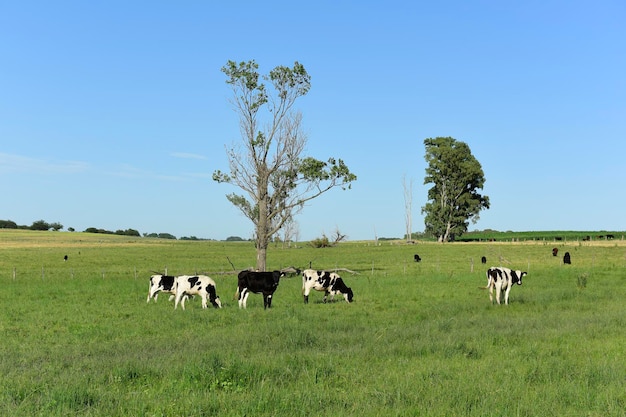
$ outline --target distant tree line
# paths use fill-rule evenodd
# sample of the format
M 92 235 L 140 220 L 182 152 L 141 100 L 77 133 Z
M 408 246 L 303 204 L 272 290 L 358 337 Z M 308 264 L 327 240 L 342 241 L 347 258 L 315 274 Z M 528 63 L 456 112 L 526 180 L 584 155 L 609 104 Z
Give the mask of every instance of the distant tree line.
M 64 226 L 58 222 L 50 223 L 40 220 L 33 222 L 31 226 L 21 225 L 17 225 L 14 221 L 8 220 L 0 220 L 0 228 L 9 229 L 17 229 L 34 230 L 43 231 L 52 230 L 57 231 L 62 230 Z
M 89 233 L 113 234 L 117 235 L 130 236 L 140 237 L 141 235 L 137 230 L 131 229 L 130 228 L 125 230 L 118 230 L 114 232 L 103 229 L 99 229 L 94 227 L 86 228 L 84 232 Z
M 34 222 L 29 226 L 23 225 L 19 225 L 15 222 L 10 220 L 0 220 L 0 229 L 16 229 L 42 231 L 57 231 L 61 230 L 65 227 L 58 222 L 49 223 L 43 220 L 38 220 Z M 140 237 L 142 236 L 139 231 L 131 228 L 124 230 L 111 231 L 102 228 L 90 227 L 84 230 L 85 233 L 90 233 L 107 234 L 127 236 Z M 170 239 L 177 240 L 176 236 L 169 233 L 144 233 L 143 237 L 151 238 Z M 180 240 L 211 240 L 209 239 L 203 239 L 195 236 L 189 237 L 181 237 Z M 75 232 L 74 228 L 71 227 L 67 229 L 70 232 Z

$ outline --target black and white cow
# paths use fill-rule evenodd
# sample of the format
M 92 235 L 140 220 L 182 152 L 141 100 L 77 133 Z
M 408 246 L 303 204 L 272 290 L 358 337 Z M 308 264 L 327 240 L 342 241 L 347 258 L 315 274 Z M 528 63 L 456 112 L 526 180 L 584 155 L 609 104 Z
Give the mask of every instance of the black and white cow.
M 175 296 L 176 292 L 176 281 L 174 276 L 157 274 L 150 277 L 150 282 L 149 291 L 147 299 L 148 304 L 152 298 L 156 303 L 158 296 L 158 292 L 165 292 L 173 294 L 170 298 Z
M 308 297 L 311 290 L 324 291 L 325 293 L 323 301 L 325 303 L 329 294 L 332 302 L 336 293 L 342 294 L 346 302 L 350 303 L 353 299 L 353 292 L 351 288 L 347 287 L 342 278 L 337 273 L 325 271 L 319 271 L 311 269 L 303 270 L 303 284 L 302 288 L 304 299 L 304 304 L 308 303 Z
M 250 293 L 262 293 L 264 301 L 264 309 L 271 308 L 272 297 L 278 286 L 280 278 L 285 274 L 279 271 L 263 272 L 245 270 L 238 273 L 238 286 L 236 294 L 238 301 L 239 308 L 247 308 L 247 299 Z
M 511 289 L 514 284 L 522 285 L 522 277 L 528 273 L 517 270 L 516 271 L 503 267 L 492 267 L 487 270 L 487 281 L 488 279 L 487 287 L 489 291 L 490 300 L 493 304 L 493 292 L 495 289 L 497 303 L 500 304 L 501 291 L 502 293 L 504 290 L 504 301 L 508 306 L 509 294 Z
M 216 293 L 216 285 L 213 279 L 205 275 L 196 275 L 194 276 L 188 275 L 177 276 L 175 285 L 176 289 L 175 310 L 180 302 L 183 310 L 185 310 L 185 301 L 188 296 L 199 295 L 201 298 L 203 310 L 207 308 L 207 297 L 215 308 L 221 308 L 221 301 Z

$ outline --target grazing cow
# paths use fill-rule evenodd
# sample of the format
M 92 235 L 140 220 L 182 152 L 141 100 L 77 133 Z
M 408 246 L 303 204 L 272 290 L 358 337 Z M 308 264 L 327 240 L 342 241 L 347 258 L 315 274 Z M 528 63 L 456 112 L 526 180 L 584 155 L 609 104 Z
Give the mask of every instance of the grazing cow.
M 171 276 L 158 274 L 150 276 L 150 280 L 149 293 L 147 299 L 148 304 L 152 298 L 156 303 L 159 292 L 167 292 L 172 294 L 171 299 L 176 293 L 176 281 L 174 276 Z
M 511 289 L 514 284 L 522 285 L 522 277 L 528 274 L 518 270 L 516 271 L 503 267 L 492 267 L 487 270 L 486 276 L 488 280 L 487 287 L 483 287 L 489 289 L 490 302 L 493 303 L 493 292 L 495 289 L 497 303 L 500 304 L 501 291 L 504 291 L 504 301 L 508 306 L 509 294 Z
M 570 252 L 566 252 L 563 258 L 563 263 L 566 264 L 571 264 Z
M 337 273 L 324 271 L 319 271 L 308 269 L 303 272 L 303 285 L 302 289 L 304 298 L 304 304 L 308 303 L 308 297 L 311 290 L 312 289 L 325 292 L 323 302 L 326 303 L 327 297 L 329 295 L 332 302 L 336 293 L 342 294 L 346 302 L 350 303 L 353 299 L 353 292 L 351 288 L 347 287 L 342 278 Z
M 418 255 L 420 254 L 415 254 L 414 257 L 414 261 L 416 262 L 420 262 L 421 260 L 420 256 Z
M 558 254 L 558 247 L 557 249 L 556 247 L 552 249 L 552 253 L 555 258 Z
M 238 286 L 236 294 L 238 301 L 239 308 L 247 308 L 247 299 L 250 293 L 262 293 L 264 301 L 264 309 L 271 308 L 272 297 L 278 286 L 280 278 L 285 274 L 279 271 L 265 272 L 258 272 L 245 270 L 238 273 Z
M 199 275 L 193 276 L 188 275 L 184 275 L 176 277 L 175 290 L 176 294 L 175 305 L 175 310 L 180 302 L 183 310 L 185 310 L 185 301 L 188 296 L 199 295 L 201 298 L 203 310 L 207 308 L 207 297 L 215 308 L 221 308 L 221 301 L 216 293 L 216 285 L 213 279 L 205 275 Z
M 487 260 L 485 256 L 482 256 L 481 261 L 482 264 L 486 264 Z

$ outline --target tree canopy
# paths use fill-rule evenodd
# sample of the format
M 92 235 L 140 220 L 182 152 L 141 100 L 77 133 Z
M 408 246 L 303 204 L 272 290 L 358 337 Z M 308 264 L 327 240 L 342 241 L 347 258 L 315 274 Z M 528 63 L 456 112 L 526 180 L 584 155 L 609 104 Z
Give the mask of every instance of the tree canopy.
M 232 102 L 238 115 L 242 144 L 227 149 L 230 174 L 216 170 L 213 175 L 214 181 L 232 184 L 241 190 L 242 194 L 230 193 L 226 198 L 254 223 L 257 254 L 257 269 L 264 272 L 266 265 L 266 251 L 272 237 L 301 210 L 305 202 L 315 198 L 335 187 L 350 188 L 350 183 L 357 179 L 341 159 L 330 157 L 325 162 L 303 154 L 307 139 L 301 128 L 302 115 L 293 109 L 296 100 L 309 92 L 311 78 L 302 64 L 295 62 L 293 67 L 278 66 L 262 77 L 258 71 L 258 64 L 253 60 L 246 62 L 229 61 L 222 69 L 227 78 L 226 82 L 233 90 Z
M 484 175 L 481 165 L 472 154 L 467 144 L 450 137 L 439 137 L 424 139 L 425 151 L 425 159 L 428 164 L 424 184 L 434 184 L 428 191 L 428 202 L 422 208 L 422 212 L 425 216 L 425 232 L 434 235 L 441 242 L 446 242 L 466 232 L 471 220 L 474 224 L 479 218 L 479 212 L 483 209 L 489 209 L 489 198 L 480 194 L 478 190 L 483 188 L 485 181 Z

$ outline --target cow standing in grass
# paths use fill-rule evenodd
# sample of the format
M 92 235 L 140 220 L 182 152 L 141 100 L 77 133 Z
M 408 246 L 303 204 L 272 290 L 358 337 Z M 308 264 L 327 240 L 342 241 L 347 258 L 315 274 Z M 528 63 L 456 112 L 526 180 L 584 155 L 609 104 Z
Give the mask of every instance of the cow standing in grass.
M 487 276 L 488 282 L 486 287 L 483 287 L 489 289 L 490 300 L 493 304 L 493 292 L 495 289 L 497 303 L 500 304 L 501 293 L 504 292 L 504 301 L 508 306 L 509 294 L 511 289 L 514 284 L 522 285 L 522 277 L 528 274 L 519 270 L 515 271 L 504 267 L 492 267 L 487 270 Z
M 247 299 L 250 293 L 262 293 L 264 300 L 264 309 L 271 308 L 273 294 L 276 290 L 279 284 L 280 278 L 285 274 L 279 271 L 265 272 L 258 272 L 245 270 L 238 273 L 238 286 L 236 294 L 238 301 L 239 308 L 247 308 Z
M 215 308 L 221 308 L 221 302 L 218 295 L 216 293 L 216 285 L 212 278 L 205 275 L 197 275 L 195 276 L 184 275 L 176 277 L 176 291 L 175 310 L 180 302 L 183 310 L 185 310 L 185 301 L 188 296 L 199 295 L 202 301 L 202 308 L 206 309 L 208 305 L 207 298 Z
M 166 292 L 171 294 L 170 299 L 175 296 L 176 292 L 176 281 L 174 276 L 165 275 L 159 274 L 155 274 L 150 277 L 149 294 L 148 292 L 147 302 L 149 303 L 152 298 L 156 303 L 158 296 L 158 292 Z
M 304 303 L 308 303 L 308 297 L 311 290 L 324 291 L 325 293 L 323 300 L 324 304 L 327 300 L 329 294 L 331 301 L 333 301 L 336 294 L 342 294 L 346 302 L 350 303 L 353 299 L 353 292 L 351 288 L 347 287 L 342 278 L 337 273 L 325 271 L 317 271 L 312 269 L 308 269 L 302 272 L 303 280 L 303 284 L 302 288 L 304 299 Z

